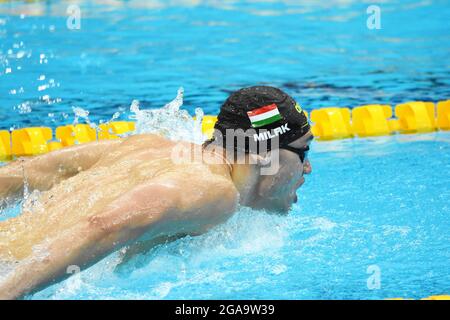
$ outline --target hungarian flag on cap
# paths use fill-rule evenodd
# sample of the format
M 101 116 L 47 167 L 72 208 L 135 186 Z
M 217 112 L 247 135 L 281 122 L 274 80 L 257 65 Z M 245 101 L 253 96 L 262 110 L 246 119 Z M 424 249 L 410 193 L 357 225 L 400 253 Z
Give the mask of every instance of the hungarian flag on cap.
M 247 114 L 251 122 L 252 127 L 256 128 L 267 125 L 282 119 L 276 104 L 274 103 L 269 105 L 258 108 L 247 112 Z

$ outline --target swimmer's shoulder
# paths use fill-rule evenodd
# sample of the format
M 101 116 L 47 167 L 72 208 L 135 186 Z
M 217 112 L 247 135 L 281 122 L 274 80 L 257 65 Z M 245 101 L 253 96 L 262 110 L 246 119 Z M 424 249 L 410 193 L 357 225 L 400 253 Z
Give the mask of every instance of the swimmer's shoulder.
M 161 151 L 166 150 L 173 147 L 174 142 L 160 135 L 154 134 L 135 134 L 137 135 L 132 135 L 123 139 L 120 145 L 119 150 L 127 150 L 131 151 L 140 150 L 157 150 Z

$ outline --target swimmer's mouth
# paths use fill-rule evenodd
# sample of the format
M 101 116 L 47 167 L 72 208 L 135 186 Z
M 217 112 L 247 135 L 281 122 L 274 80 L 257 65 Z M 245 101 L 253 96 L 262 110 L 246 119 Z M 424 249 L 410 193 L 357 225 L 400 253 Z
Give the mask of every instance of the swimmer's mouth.
M 296 189 L 297 189 L 301 187 L 304 183 L 305 182 L 305 178 L 303 177 L 297 182 L 295 190 Z

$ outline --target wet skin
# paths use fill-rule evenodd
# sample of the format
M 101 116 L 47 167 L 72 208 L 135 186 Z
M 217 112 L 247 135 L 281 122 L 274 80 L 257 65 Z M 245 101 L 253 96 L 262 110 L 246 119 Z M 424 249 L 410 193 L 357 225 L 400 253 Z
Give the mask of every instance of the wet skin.
M 61 150 L 23 161 L 16 161 L 0 169 L 0 198 L 19 196 L 22 189 L 24 173 L 31 189 L 40 189 L 38 201 L 18 216 L 0 223 L 0 262 L 15 264 L 15 269 L 0 281 L 0 299 L 14 299 L 32 293 L 66 277 L 67 266 L 76 265 L 83 269 L 95 263 L 118 248 L 129 246 L 133 249 L 144 243 L 153 244 L 165 239 L 174 239 L 186 235 L 198 235 L 225 221 L 236 211 L 239 196 L 254 200 L 243 205 L 272 210 L 287 210 L 294 200 L 295 191 L 302 183 L 302 175 L 311 171 L 309 162 L 301 163 L 296 153 L 285 150 L 280 152 L 280 171 L 276 177 L 262 178 L 254 170 L 223 164 L 208 164 L 200 162 L 181 164 L 175 164 L 170 157 L 175 143 L 156 135 L 136 135 L 123 140 L 98 142 Z M 275 193 L 280 201 L 271 201 L 265 197 L 266 192 Z M 242 189 L 242 180 L 245 175 L 253 182 Z M 309 140 L 305 139 L 294 142 L 301 146 L 306 145 Z M 236 177 L 241 171 L 240 182 Z M 264 179 L 272 179 L 268 184 Z

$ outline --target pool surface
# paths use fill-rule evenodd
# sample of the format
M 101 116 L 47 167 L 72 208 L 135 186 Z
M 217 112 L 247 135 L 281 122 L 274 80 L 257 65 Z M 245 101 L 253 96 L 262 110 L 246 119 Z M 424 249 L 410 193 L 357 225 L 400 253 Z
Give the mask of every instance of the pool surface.
M 225 224 L 201 236 L 184 238 L 169 244 L 162 245 L 147 253 L 139 255 L 129 261 L 122 262 L 124 250 L 114 253 L 78 275 L 38 293 L 31 297 L 37 299 L 374 299 L 394 297 L 422 298 L 434 294 L 444 294 L 450 290 L 450 204 L 450 132 L 418 135 L 403 135 L 369 139 L 353 139 L 313 143 L 310 159 L 314 169 L 303 187 L 298 191 L 299 201 L 288 216 L 278 216 L 243 208 Z M 0 220 L 18 214 L 19 210 L 17 206 L 1 213 Z M 372 281 L 374 269 L 379 276 L 379 285 L 374 287 Z
M 350 107 L 373 103 L 394 104 L 411 100 L 436 101 L 450 97 L 450 11 L 446 0 L 411 0 L 383 1 L 380 5 L 382 30 L 369 30 L 366 26 L 368 4 L 357 1 L 253 1 L 174 0 L 170 1 L 143 0 L 117 1 L 45 1 L 30 3 L 17 1 L 0 4 L 0 129 L 42 125 L 54 126 L 72 123 L 74 105 L 89 110 L 92 121 L 109 120 L 116 111 L 124 118 L 133 98 L 139 100 L 144 107 L 160 107 L 172 99 L 181 85 L 185 88 L 185 107 L 193 114 L 194 107 L 202 107 L 207 114 L 216 114 L 220 105 L 230 92 L 244 86 L 259 84 L 274 85 L 286 90 L 296 98 L 305 110 L 328 106 Z M 81 12 L 81 30 L 67 29 L 67 6 L 78 2 Z
M 74 122 L 74 106 L 89 111 L 89 120 L 97 124 L 114 118 L 129 120 L 131 101 L 139 99 L 141 108 L 160 108 L 174 98 L 180 85 L 185 89 L 183 108 L 193 115 L 195 107 L 201 107 L 206 114 L 217 114 L 221 103 L 231 91 L 244 86 L 263 84 L 278 86 L 294 96 L 306 110 L 329 106 L 351 107 L 372 103 L 394 104 L 411 100 L 437 101 L 450 98 L 450 14 L 447 1 L 382 1 L 382 30 L 366 29 L 366 4 L 355 1 L 327 1 L 325 5 L 306 0 L 301 5 L 294 1 L 171 1 L 169 6 L 160 1 L 122 1 L 79 1 L 82 17 L 80 31 L 66 28 L 68 2 L 62 1 L 0 3 L 0 129 L 44 125 L 53 127 Z M 427 134 L 399 135 L 366 139 L 350 139 L 313 143 L 310 157 L 314 170 L 298 193 L 299 201 L 288 216 L 278 216 L 243 208 L 225 224 L 201 236 L 184 238 L 122 262 L 123 250 L 116 252 L 79 274 L 33 295 L 30 299 L 374 299 L 396 297 L 418 298 L 450 292 L 450 132 L 436 132 Z M 20 204 L 0 211 L 0 221 L 19 214 Z

